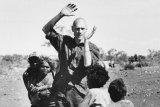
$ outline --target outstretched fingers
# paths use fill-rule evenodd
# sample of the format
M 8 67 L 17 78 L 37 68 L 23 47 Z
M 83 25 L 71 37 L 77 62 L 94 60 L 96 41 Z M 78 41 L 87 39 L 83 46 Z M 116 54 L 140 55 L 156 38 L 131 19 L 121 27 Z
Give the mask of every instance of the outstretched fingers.
M 98 27 L 94 26 L 91 33 L 87 38 L 88 39 L 90 39 L 94 34 L 97 28 Z
M 77 8 L 75 4 L 71 4 L 71 3 L 66 6 L 73 12 L 77 10 Z
M 79 8 L 75 8 L 71 11 L 73 12 L 77 10 Z

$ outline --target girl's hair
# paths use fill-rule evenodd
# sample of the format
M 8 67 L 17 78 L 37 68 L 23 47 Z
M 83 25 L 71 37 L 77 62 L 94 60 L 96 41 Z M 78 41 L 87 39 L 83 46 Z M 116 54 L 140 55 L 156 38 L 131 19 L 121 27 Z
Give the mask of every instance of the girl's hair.
M 103 87 L 104 83 L 105 85 L 108 80 L 109 80 L 108 71 L 105 70 L 105 68 L 97 64 L 93 66 L 92 66 L 87 69 L 88 74 L 87 75 L 87 80 L 89 88 L 98 88 Z
M 109 90 L 110 96 L 113 102 L 117 102 L 121 100 L 123 100 L 126 95 L 127 92 L 126 87 L 122 78 L 119 78 L 114 80 L 110 83 L 109 87 L 108 92 Z

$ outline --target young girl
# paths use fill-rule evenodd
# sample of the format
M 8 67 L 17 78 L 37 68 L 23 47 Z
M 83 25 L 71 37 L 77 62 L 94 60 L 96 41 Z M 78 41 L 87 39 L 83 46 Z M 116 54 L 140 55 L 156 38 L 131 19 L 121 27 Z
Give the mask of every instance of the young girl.
M 110 89 L 108 89 L 110 94 L 111 100 L 112 100 L 109 106 L 107 107 L 134 107 L 134 105 L 130 100 L 126 100 L 125 97 L 127 92 L 126 87 L 122 78 L 119 78 L 114 80 L 110 83 L 109 88 Z
M 31 102 L 31 107 L 44 107 L 46 104 L 47 98 L 49 97 L 50 93 L 50 88 L 52 87 L 53 81 L 53 76 L 54 78 L 52 71 L 51 66 L 48 61 L 42 58 L 41 57 L 37 63 L 36 69 L 35 67 L 34 70 L 36 70 L 36 75 L 31 75 L 30 78 L 29 77 L 26 83 L 25 81 L 25 85 L 28 91 L 28 95 Z
M 95 65 L 90 67 L 87 71 L 88 71 L 87 78 L 87 82 L 89 87 L 89 91 L 88 93 L 78 107 L 107 107 L 109 104 L 111 100 L 110 99 L 109 93 L 108 92 L 108 88 L 103 87 L 109 79 L 108 73 L 109 72 L 105 70 L 105 68 L 98 64 Z

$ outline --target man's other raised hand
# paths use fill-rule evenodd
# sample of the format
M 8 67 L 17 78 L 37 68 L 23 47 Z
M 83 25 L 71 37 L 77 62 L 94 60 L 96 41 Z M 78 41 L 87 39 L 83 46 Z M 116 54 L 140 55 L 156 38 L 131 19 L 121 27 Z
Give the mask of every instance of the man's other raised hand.
M 73 12 L 77 10 L 77 8 L 75 4 L 69 4 L 61 10 L 60 14 L 63 16 L 74 16 Z

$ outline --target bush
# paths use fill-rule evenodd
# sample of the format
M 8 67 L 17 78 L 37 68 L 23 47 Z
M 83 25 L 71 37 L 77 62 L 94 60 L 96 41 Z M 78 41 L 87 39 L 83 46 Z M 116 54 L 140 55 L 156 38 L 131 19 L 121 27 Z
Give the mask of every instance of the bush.
M 140 62 L 135 65 L 137 67 L 146 67 L 150 65 L 146 62 Z
M 125 70 L 134 70 L 135 66 L 130 64 L 126 64 L 124 67 Z
M 24 57 L 24 56 L 16 54 L 12 55 L 8 55 L 2 56 L 0 62 L 0 66 L 7 68 L 10 70 L 14 68 L 14 67 L 18 67 L 16 68 L 21 67 L 22 67 L 22 68 L 26 66 L 27 66 L 27 61 Z

